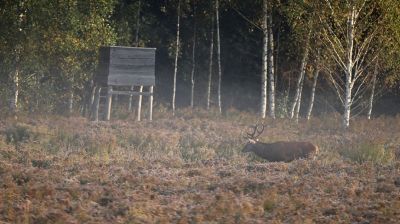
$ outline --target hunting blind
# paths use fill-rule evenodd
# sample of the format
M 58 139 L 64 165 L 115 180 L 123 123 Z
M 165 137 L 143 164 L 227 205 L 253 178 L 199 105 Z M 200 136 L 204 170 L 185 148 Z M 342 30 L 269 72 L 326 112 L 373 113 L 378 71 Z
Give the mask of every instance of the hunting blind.
M 141 106 L 142 96 L 149 96 L 149 119 L 152 120 L 153 90 L 155 83 L 155 48 L 124 47 L 118 46 L 110 46 L 106 47 L 101 47 L 99 51 L 99 62 L 94 81 L 96 86 L 93 113 L 94 111 L 94 120 L 98 120 L 98 114 L 100 98 L 100 92 L 102 87 L 107 87 L 107 93 L 106 112 L 105 119 L 110 121 L 112 99 L 112 95 L 118 95 L 139 96 L 138 105 L 138 120 L 140 120 Z M 130 87 L 130 90 L 113 90 L 113 87 Z M 143 87 L 149 86 L 148 92 L 143 92 Z M 139 91 L 134 91 L 134 86 L 140 86 Z

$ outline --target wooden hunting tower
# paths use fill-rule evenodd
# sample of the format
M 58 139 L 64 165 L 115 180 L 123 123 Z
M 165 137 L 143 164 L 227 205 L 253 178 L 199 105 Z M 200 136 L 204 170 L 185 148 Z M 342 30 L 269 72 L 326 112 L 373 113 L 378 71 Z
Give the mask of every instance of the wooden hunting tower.
M 113 46 L 111 47 L 101 47 L 99 53 L 99 63 L 98 70 L 95 81 L 100 84 L 108 86 L 155 86 L 155 48 L 118 47 Z
M 105 119 L 109 121 L 111 112 L 112 95 L 127 95 L 131 97 L 135 95 L 139 95 L 138 112 L 138 120 L 140 120 L 141 100 L 143 96 L 150 96 L 150 121 L 152 118 L 153 90 L 155 83 L 155 48 L 124 47 L 118 46 L 109 46 L 107 47 L 101 47 L 99 51 L 99 62 L 96 74 L 94 80 L 96 87 L 95 93 L 94 119 L 98 120 L 98 112 L 101 87 L 107 87 L 107 106 Z M 113 87 L 131 87 L 130 90 L 119 91 L 113 90 Z M 149 92 L 143 92 L 143 86 L 148 86 Z M 134 91 L 134 86 L 140 86 L 139 91 Z

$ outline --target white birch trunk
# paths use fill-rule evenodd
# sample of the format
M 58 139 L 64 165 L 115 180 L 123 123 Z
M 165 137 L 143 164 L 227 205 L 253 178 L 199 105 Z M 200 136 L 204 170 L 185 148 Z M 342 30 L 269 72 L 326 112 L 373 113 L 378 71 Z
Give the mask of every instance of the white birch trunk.
M 354 84 L 353 79 L 353 68 L 354 64 L 353 59 L 354 37 L 354 31 L 356 11 L 354 6 L 349 14 L 347 24 L 347 35 L 346 68 L 345 92 L 344 107 L 344 111 L 343 124 L 345 128 L 349 127 L 350 121 L 351 112 L 352 98 L 352 89 Z
M 71 114 L 73 113 L 73 102 L 74 94 L 72 88 L 70 90 L 68 104 L 68 113 Z
M 192 63 L 191 80 L 191 94 L 190 105 L 193 110 L 194 107 L 194 95 L 195 81 L 194 77 L 195 73 L 195 59 L 196 41 L 196 17 L 195 19 L 196 13 L 196 8 L 195 4 L 193 7 L 194 13 L 194 21 L 193 36 L 193 40 L 192 57 Z
M 267 103 L 267 85 L 268 65 L 268 23 L 267 0 L 264 0 L 263 5 L 264 9 L 263 16 L 264 16 L 263 21 L 263 44 L 262 65 L 261 86 L 261 103 L 260 114 L 263 119 L 266 117 Z
M 212 77 L 213 65 L 214 41 L 214 13 L 212 13 L 211 27 L 210 40 L 210 46 L 209 65 L 209 73 L 208 77 L 207 94 L 207 110 L 211 109 L 210 108 L 211 92 Z
M 179 38 L 180 32 L 180 6 L 181 2 L 180 0 L 178 1 L 177 18 L 177 28 L 176 39 L 176 43 L 175 62 L 174 67 L 173 86 L 173 90 L 172 103 L 172 107 L 173 115 L 175 115 L 175 110 L 176 92 L 176 83 L 178 67 L 178 61 L 180 42 Z
M 284 110 L 285 108 L 285 116 L 288 117 L 289 117 L 290 113 L 289 115 L 289 104 L 290 100 L 291 86 L 291 74 L 289 71 L 288 76 L 288 84 L 287 91 L 285 93 L 284 106 L 285 106 Z
M 376 85 L 377 73 L 377 65 L 376 63 L 374 73 L 372 79 L 372 86 L 371 93 L 369 101 L 369 105 L 367 117 L 369 121 L 371 118 L 372 113 L 374 98 Z
M 304 79 L 305 71 L 306 66 L 308 57 L 309 49 L 309 37 L 308 35 L 306 45 L 305 47 L 300 70 L 300 74 L 297 81 L 296 86 L 296 91 L 294 99 L 291 108 L 290 113 L 290 117 L 292 120 L 295 114 L 295 110 L 298 103 L 300 103 L 301 94 L 301 90 L 303 79 Z M 311 33 L 307 34 L 310 35 L 310 34 Z
M 299 114 L 301 105 L 302 95 L 303 86 L 305 77 L 304 73 L 303 76 L 303 80 L 302 78 L 301 83 L 300 85 L 298 98 L 296 103 L 295 114 L 295 122 L 298 123 L 299 118 Z
M 95 100 L 95 95 L 96 87 L 93 83 L 92 81 L 92 88 L 90 96 L 89 108 L 92 108 L 92 106 Z
M 307 120 L 310 120 L 313 108 L 315 96 L 315 92 L 318 78 L 319 74 L 319 69 L 316 69 L 315 71 L 313 83 L 311 91 L 310 102 L 307 112 Z
M 100 86 L 95 86 L 95 95 L 91 110 L 91 114 L 92 120 L 97 122 L 98 121 L 99 113 L 100 96 L 101 88 Z
M 278 77 L 278 57 L 280 45 L 280 31 L 278 30 L 276 41 L 276 47 L 274 49 L 274 70 L 275 80 L 274 78 L 275 89 L 277 89 Z
M 17 66 L 15 70 L 15 72 L 13 78 L 12 96 L 10 100 L 10 110 L 13 114 L 17 113 L 18 109 L 18 105 L 19 91 L 19 66 Z
M 216 0 L 215 6 L 216 14 L 216 20 L 217 44 L 217 52 L 218 70 L 218 107 L 219 113 L 222 113 L 221 91 L 222 74 L 221 63 L 221 58 L 220 60 L 221 54 L 220 32 L 219 25 L 219 0 Z
M 268 25 L 268 53 L 268 62 L 269 66 L 268 66 L 269 86 L 269 116 L 274 119 L 275 119 L 275 88 L 274 71 L 275 73 L 274 66 L 274 42 L 272 26 L 272 9 L 269 14 Z

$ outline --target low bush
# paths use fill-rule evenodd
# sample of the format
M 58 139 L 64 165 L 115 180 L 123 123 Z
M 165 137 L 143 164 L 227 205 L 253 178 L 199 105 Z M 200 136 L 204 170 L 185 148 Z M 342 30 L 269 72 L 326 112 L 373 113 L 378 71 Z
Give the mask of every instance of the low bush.
M 14 145 L 16 150 L 19 150 L 22 143 L 26 142 L 34 136 L 32 132 L 29 130 L 28 126 L 23 125 L 19 124 L 16 124 L 12 126 L 7 128 L 6 129 L 4 132 L 6 139 L 6 143 L 8 144 L 12 144 Z
M 343 157 L 351 160 L 352 161 L 359 163 L 368 162 L 372 162 L 378 164 L 387 164 L 393 162 L 395 158 L 394 152 L 392 150 L 388 149 L 387 149 L 383 146 L 385 145 L 368 142 L 364 142 L 357 145 L 352 146 L 343 148 L 344 149 L 339 150 L 339 152 Z

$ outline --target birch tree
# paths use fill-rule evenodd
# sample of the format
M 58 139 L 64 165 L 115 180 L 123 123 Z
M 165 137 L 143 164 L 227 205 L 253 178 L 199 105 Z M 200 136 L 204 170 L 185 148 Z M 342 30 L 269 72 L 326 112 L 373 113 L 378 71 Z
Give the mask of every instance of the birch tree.
M 372 77 L 372 84 L 370 96 L 369 101 L 368 108 L 367 119 L 370 120 L 371 118 L 373 106 L 375 93 L 376 83 L 377 79 L 378 67 L 378 62 L 376 62 L 375 65 L 374 71 Z
M 303 84 L 307 65 L 309 60 L 310 44 L 312 40 L 318 31 L 318 25 L 316 21 L 316 9 L 312 7 L 317 0 L 305 2 L 301 1 L 290 1 L 286 7 L 285 13 L 289 21 L 290 25 L 293 30 L 296 37 L 298 46 L 302 46 L 299 50 L 301 56 L 299 72 L 299 76 L 297 78 L 295 90 L 295 94 L 289 109 L 289 115 L 290 119 L 294 118 L 297 123 L 298 121 L 301 105 Z
M 211 109 L 210 108 L 211 92 L 212 77 L 213 67 L 213 62 L 214 44 L 214 13 L 210 13 L 212 14 L 210 30 L 210 44 L 209 63 L 209 70 L 207 88 L 207 110 Z M 213 11 L 213 7 L 210 8 L 212 8 L 211 10 Z M 211 0 L 211 2 L 212 4 L 212 0 Z
M 14 27 L 15 31 L 12 32 L 16 34 L 16 39 L 17 41 L 14 46 L 13 54 L 15 58 L 15 66 L 14 71 L 12 77 L 12 95 L 10 99 L 10 111 L 14 114 L 16 114 L 18 110 L 18 106 L 20 77 L 21 55 L 22 47 L 22 43 L 24 37 L 23 28 L 23 21 L 26 17 L 27 9 L 26 11 L 25 1 L 18 1 L 16 8 L 15 17 L 16 15 L 16 27 Z
M 315 96 L 315 94 L 318 78 L 320 73 L 320 69 L 317 64 L 315 70 L 314 68 L 313 82 L 310 97 L 309 106 L 307 112 L 307 117 L 306 115 L 307 120 L 310 120 L 313 108 Z
M 268 33 L 268 63 L 269 89 L 269 116 L 274 119 L 275 119 L 275 77 L 274 72 L 275 74 L 274 63 L 274 39 L 272 25 L 272 18 L 273 20 L 272 13 L 272 8 L 271 8 L 268 14 L 268 27 L 267 25 Z
M 325 7 L 327 13 L 324 17 L 320 15 L 320 21 L 324 28 L 323 36 L 325 45 L 338 68 L 339 73 L 330 73 L 330 79 L 334 86 L 344 109 L 343 114 L 343 126 L 347 128 L 350 125 L 351 111 L 353 105 L 361 100 L 367 89 L 368 79 L 370 75 L 366 70 L 376 58 L 379 52 L 374 51 L 372 43 L 377 40 L 378 34 L 383 31 L 381 24 L 383 17 L 378 8 L 378 2 L 363 0 L 354 0 L 343 2 L 338 2 L 329 0 L 325 0 L 321 7 Z M 344 74 L 343 78 L 340 74 Z
M 176 27 L 177 27 L 176 33 L 176 37 L 175 56 L 174 70 L 173 81 L 173 90 L 172 103 L 172 107 L 173 115 L 175 115 L 175 110 L 176 92 L 176 85 L 178 66 L 178 60 L 180 44 L 180 22 L 181 4 L 181 0 L 178 0 L 177 15 L 177 23 Z
M 305 72 L 306 67 L 308 58 L 309 51 L 310 35 L 310 31 L 307 36 L 303 54 L 300 67 L 300 73 L 297 80 L 296 85 L 296 90 L 292 105 L 291 104 L 290 115 L 291 120 L 295 117 L 297 122 L 298 120 L 301 102 L 301 94 L 304 80 Z
M 192 62 L 191 81 L 191 92 L 190 105 L 193 110 L 194 107 L 194 98 L 195 80 L 194 78 L 195 74 L 195 67 L 196 63 L 195 59 L 196 45 L 196 25 L 197 27 L 196 20 L 196 3 L 194 0 L 193 5 L 193 24 L 194 22 L 193 29 L 193 34 L 192 53 Z
M 260 106 L 261 106 L 260 110 L 261 118 L 265 118 L 266 116 L 267 104 L 267 90 L 268 86 L 267 82 L 268 72 L 268 42 L 269 44 L 268 37 L 269 32 L 268 29 L 268 0 L 263 0 L 263 18 L 262 22 L 263 42 L 262 64 L 261 85 L 261 102 Z
M 217 44 L 217 53 L 218 71 L 218 109 L 219 113 L 222 113 L 221 91 L 222 74 L 221 63 L 221 51 L 220 32 L 219 13 L 219 0 L 215 0 L 215 4 L 216 22 L 216 26 Z

